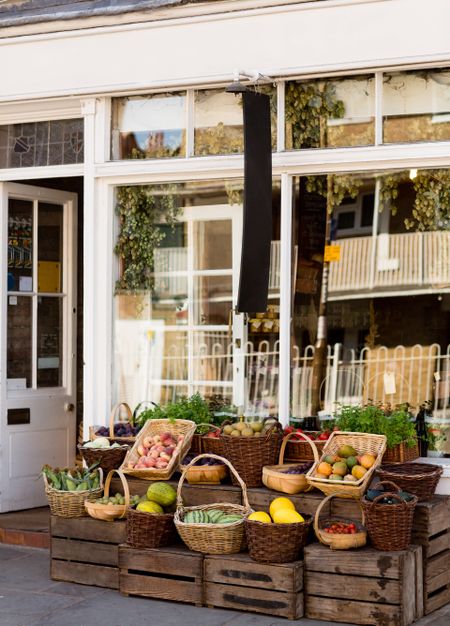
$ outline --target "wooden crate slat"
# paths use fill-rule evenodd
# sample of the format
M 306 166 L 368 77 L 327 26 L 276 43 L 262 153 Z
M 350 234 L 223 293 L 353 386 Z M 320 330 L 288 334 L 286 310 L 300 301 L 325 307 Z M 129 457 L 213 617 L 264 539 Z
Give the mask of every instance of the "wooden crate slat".
M 303 588 L 303 563 L 299 561 L 283 564 L 264 564 L 255 562 L 246 554 L 237 554 L 235 555 L 213 555 L 205 557 L 204 566 L 204 575 L 205 581 L 217 583 L 233 584 L 245 587 L 250 587 L 287 592 L 297 592 Z
M 200 605 L 203 603 L 202 582 L 179 580 L 175 580 L 158 576 L 154 576 L 126 573 L 128 572 L 120 571 L 120 592 L 126 595 L 134 595 L 164 600 L 168 600 L 191 603 Z
M 331 574 L 324 572 L 319 572 L 307 571 L 305 589 L 316 596 L 328 597 L 336 595 L 332 590 L 339 589 L 338 596 L 342 599 L 348 599 L 353 600 L 357 594 L 358 600 L 376 603 L 400 604 L 401 596 L 401 585 L 399 580 L 384 580 L 381 578 L 373 578 L 360 576 L 356 581 L 355 576 L 338 574 Z M 354 587 L 357 582 L 357 589 Z
M 105 565 L 118 566 L 118 546 L 113 544 L 103 544 L 78 540 L 55 538 L 51 538 L 51 554 L 53 559 L 60 559 L 70 561 L 74 561 L 86 563 L 92 563 Z
M 431 594 L 439 589 L 446 586 L 450 584 L 450 570 L 447 569 L 436 575 L 431 577 L 425 581 L 425 591 L 427 595 Z
M 424 532 L 430 537 L 439 533 L 449 527 L 450 513 L 450 496 L 434 496 L 430 501 L 418 503 L 415 509 L 413 525 L 413 535 Z
M 425 600 L 425 615 L 427 615 L 442 607 L 450 602 L 450 585 L 441 591 L 433 595 Z
M 400 565 L 401 569 L 401 580 L 400 582 L 402 595 L 401 599 L 402 619 L 403 623 L 407 625 L 415 621 L 417 617 L 416 596 L 417 592 L 416 585 L 417 581 L 416 576 L 416 566 L 422 567 L 422 563 L 417 560 L 413 551 L 409 550 L 404 553 L 404 555 Z M 422 550 L 418 547 L 416 552 L 421 554 Z M 423 596 L 423 588 L 422 593 Z
M 282 592 L 226 584 L 205 582 L 205 604 L 209 606 L 254 612 L 286 617 L 293 619 L 298 619 L 303 616 L 303 594 Z
M 433 577 L 450 568 L 450 550 L 447 550 L 434 556 L 427 560 L 425 567 L 425 573 L 426 581 Z
M 369 577 L 380 577 L 392 579 L 398 579 L 400 575 L 399 561 L 402 557 L 402 553 L 388 552 L 378 551 L 370 548 L 366 548 L 359 550 L 333 551 L 323 546 L 315 544 L 306 547 L 304 551 L 304 560 L 306 571 L 326 572 L 353 575 L 363 575 Z M 362 569 L 362 559 L 365 566 Z
M 424 546 L 426 552 L 426 556 L 429 558 L 442 552 L 446 550 L 450 550 L 450 528 L 437 536 L 431 538 L 426 546 Z M 450 524 L 450 517 L 449 519 L 449 526 Z
M 323 620 L 335 623 L 344 622 L 348 622 L 356 624 L 373 626 L 380 623 L 384 626 L 408 626 L 408 623 L 404 619 L 399 605 L 379 604 L 329 598 L 307 595 L 305 598 L 305 617 L 312 619 Z
M 53 559 L 51 561 L 51 579 L 56 580 L 108 588 L 115 589 L 119 589 L 119 575 L 118 568 L 65 561 Z
M 414 551 L 415 561 L 415 585 L 416 607 L 416 619 L 421 618 L 424 614 L 424 583 L 423 554 L 423 550 L 419 549 Z
M 66 518 L 51 516 L 51 535 L 55 537 L 90 540 L 105 543 L 112 543 L 116 544 L 123 543 L 126 539 L 126 526 L 125 521 L 116 521 L 109 523 L 88 517 L 74 518 Z
M 138 571 L 182 576 L 196 578 L 202 578 L 203 566 L 203 555 L 191 552 L 182 547 L 178 548 L 174 547 L 159 549 L 136 549 L 122 544 L 119 549 L 119 568 L 122 570 L 133 570 Z

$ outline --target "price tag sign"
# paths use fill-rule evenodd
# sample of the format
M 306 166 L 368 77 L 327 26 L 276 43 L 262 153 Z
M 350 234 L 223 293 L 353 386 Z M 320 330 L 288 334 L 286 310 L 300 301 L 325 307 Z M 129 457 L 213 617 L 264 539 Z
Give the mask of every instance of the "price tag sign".
M 326 245 L 324 251 L 324 262 L 333 262 L 340 261 L 341 247 L 342 246 L 336 245 Z
M 386 395 L 392 395 L 396 393 L 395 374 L 392 372 L 387 371 L 383 375 L 384 391 Z

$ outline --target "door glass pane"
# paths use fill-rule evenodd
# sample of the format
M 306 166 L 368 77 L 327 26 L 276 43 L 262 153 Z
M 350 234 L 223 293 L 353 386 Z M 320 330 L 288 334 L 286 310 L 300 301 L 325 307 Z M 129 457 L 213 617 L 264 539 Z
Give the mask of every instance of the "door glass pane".
M 61 298 L 49 297 L 44 297 L 40 296 L 38 300 L 37 335 L 37 387 L 55 387 L 62 386 L 62 345 L 63 303 Z
M 20 389 L 32 387 L 32 298 L 21 296 L 8 296 L 7 321 L 7 367 L 8 389 Z
M 25 291 L 29 292 L 33 290 L 32 251 L 33 205 L 32 201 L 27 201 L 14 198 L 10 198 L 8 208 L 8 291 Z
M 232 275 L 228 276 L 198 276 L 194 277 L 194 325 L 227 325 L 230 311 L 232 308 Z
M 113 128 L 113 159 L 154 158 L 185 156 L 185 147 L 186 99 L 185 92 L 180 93 L 173 93 L 114 99 Z
M 231 220 L 211 220 L 209 221 L 198 221 L 194 223 L 194 240 L 193 244 L 194 254 L 194 270 L 221 269 L 232 269 L 232 224 Z
M 41 201 L 38 206 L 38 292 L 57 293 L 62 291 L 62 276 L 63 268 L 62 263 L 63 255 L 62 251 L 63 247 L 63 207 L 59 205 L 43 203 Z
M 193 334 L 193 374 L 194 380 L 203 381 L 209 381 L 232 382 L 233 378 L 232 360 L 233 348 L 232 339 L 227 331 L 195 331 Z

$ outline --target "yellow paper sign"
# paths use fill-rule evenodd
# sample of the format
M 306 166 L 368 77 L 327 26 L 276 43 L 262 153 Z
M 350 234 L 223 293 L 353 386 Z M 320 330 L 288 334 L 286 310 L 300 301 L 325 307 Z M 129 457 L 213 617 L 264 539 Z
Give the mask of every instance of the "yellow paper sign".
M 57 293 L 60 291 L 60 282 L 61 264 L 58 262 L 38 261 L 38 292 Z
M 340 257 L 341 247 L 338 245 L 326 245 L 324 251 L 324 262 L 331 262 L 340 261 Z

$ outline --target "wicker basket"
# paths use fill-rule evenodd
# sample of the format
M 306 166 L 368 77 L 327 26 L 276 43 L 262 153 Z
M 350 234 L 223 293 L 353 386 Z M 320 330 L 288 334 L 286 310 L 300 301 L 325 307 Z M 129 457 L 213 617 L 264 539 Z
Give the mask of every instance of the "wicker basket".
M 88 514 L 95 519 L 106 521 L 113 521 L 116 519 L 121 519 L 125 517 L 128 508 L 130 504 L 130 494 L 128 484 L 124 475 L 120 470 L 110 470 L 105 481 L 104 492 L 104 497 L 109 497 L 109 493 L 112 476 L 116 473 L 118 474 L 121 480 L 124 492 L 125 500 L 125 505 L 101 504 L 93 501 L 85 500 L 85 508 Z
M 317 538 L 323 545 L 327 545 L 332 549 L 338 550 L 362 548 L 367 542 L 367 531 L 364 525 L 364 514 L 362 524 L 354 520 L 337 517 L 322 519 L 319 518 L 323 508 L 335 495 L 330 495 L 323 499 L 316 510 L 314 521 L 314 530 Z M 325 532 L 324 527 L 333 522 L 354 523 L 359 531 L 354 534 L 333 534 Z
M 174 523 L 174 513 L 155 514 L 138 511 L 133 507 L 127 510 L 126 533 L 126 540 L 127 544 L 135 548 L 159 548 L 171 545 L 177 541 L 177 535 Z
M 392 481 L 402 490 L 417 496 L 419 501 L 426 501 L 432 498 L 436 490 L 440 478 L 443 472 L 443 467 L 424 463 L 407 463 L 398 465 L 382 465 L 377 469 L 377 474 L 382 481 Z
M 222 457 L 226 457 L 224 443 L 222 438 L 214 438 L 203 435 L 201 439 L 202 439 L 202 453 L 208 453 L 215 454 Z M 218 430 L 221 434 L 222 429 L 214 425 L 210 424 L 210 428 Z
M 245 518 L 245 529 L 248 547 L 249 555 L 254 561 L 265 563 L 285 563 L 295 561 L 300 559 L 302 555 L 302 551 L 307 541 L 309 530 L 312 520 L 311 516 L 305 515 L 305 521 L 294 523 L 263 523 Z
M 262 486 L 262 471 L 264 466 L 275 465 L 278 459 L 283 437 L 281 425 L 277 421 L 265 434 L 259 437 L 234 437 L 227 435 L 222 435 L 226 458 L 230 461 L 249 488 Z M 232 476 L 233 485 L 237 481 Z
M 290 433 L 284 437 L 281 447 L 278 461 L 278 465 L 268 466 L 263 467 L 262 479 L 263 483 L 267 488 L 292 495 L 298 493 L 307 491 L 311 489 L 307 482 L 305 474 L 287 474 L 282 471 L 294 467 L 299 463 L 288 464 L 284 464 L 284 455 L 290 438 L 295 435 L 300 435 L 305 439 L 305 443 L 310 446 L 315 463 L 319 461 L 319 456 L 315 444 L 306 434 L 296 433 Z
M 342 445 L 349 445 L 356 449 L 359 453 L 370 453 L 375 455 L 376 459 L 373 465 L 362 478 L 355 482 L 341 482 L 324 479 L 315 476 L 318 464 L 316 461 L 307 474 L 307 480 L 310 485 L 320 490 L 327 495 L 337 494 L 342 497 L 353 498 L 360 498 L 366 491 L 371 481 L 375 469 L 380 465 L 383 454 L 386 448 L 386 436 L 382 435 L 359 433 L 353 433 L 334 431 L 326 442 L 323 452 L 323 456 L 335 454 Z
M 365 524 L 368 531 L 371 542 L 376 549 L 383 551 L 397 551 L 406 549 L 409 545 L 411 541 L 411 533 L 415 507 L 417 503 L 416 495 L 410 502 L 406 502 L 398 495 L 399 489 L 397 485 L 390 481 L 380 481 L 379 485 L 390 485 L 395 491 L 388 491 L 376 497 L 373 502 L 369 501 L 366 497 L 362 498 L 361 503 L 365 518 Z M 387 496 L 397 499 L 399 504 L 383 504 L 379 501 Z
M 293 438 L 288 442 L 285 455 L 288 462 L 305 461 L 310 461 L 315 460 L 314 454 L 309 442 L 302 440 L 296 440 Z M 320 457 L 327 440 L 321 440 L 313 439 L 314 442 Z M 317 435 L 321 433 L 318 431 L 312 431 L 304 433 L 307 435 L 313 434 Z M 294 432 L 291 434 L 300 437 L 302 433 Z
M 109 434 L 108 438 L 111 442 L 115 442 L 129 444 L 133 444 L 137 437 L 116 437 L 114 431 L 114 425 L 118 416 L 120 417 L 120 409 L 123 407 L 126 413 L 126 419 L 120 421 L 124 423 L 128 422 L 133 423 L 133 415 L 128 403 L 122 402 L 115 405 L 112 409 L 110 414 L 109 429 Z M 95 433 L 99 426 L 91 426 L 89 429 L 89 438 L 92 440 L 103 436 Z
M 121 465 L 129 449 L 129 445 L 124 444 L 119 447 L 99 448 L 87 448 L 83 445 L 78 445 L 78 449 L 83 459 L 88 467 L 97 464 L 101 467 L 104 473 L 107 474 L 112 470 L 118 469 Z
M 176 528 L 181 538 L 190 550 L 208 554 L 230 554 L 239 552 L 245 548 L 244 516 L 252 512 L 249 505 L 246 486 L 233 466 L 227 459 L 211 454 L 202 454 L 195 458 L 183 471 L 177 488 L 177 507 L 174 518 Z M 242 490 L 242 497 L 243 505 L 238 505 L 227 503 L 218 503 L 189 507 L 184 507 L 181 495 L 182 487 L 188 470 L 198 459 L 207 457 L 214 458 L 224 462 L 235 477 Z M 218 509 L 231 513 L 242 514 L 242 520 L 229 524 L 195 523 L 186 523 L 182 520 L 187 512 L 198 510 L 213 510 Z
M 199 466 L 194 466 L 187 469 L 186 477 L 188 484 L 221 484 L 221 481 L 227 477 L 228 469 L 225 465 L 219 464 L 217 465 L 209 466 L 205 465 Z M 182 471 L 188 467 L 185 465 L 180 465 L 180 470 Z
M 147 480 L 168 480 L 178 468 L 180 459 L 184 458 L 191 444 L 192 437 L 196 428 L 196 424 L 192 421 L 178 419 L 172 422 L 166 419 L 147 420 L 137 437 L 135 444 L 127 454 L 120 469 L 126 474 L 139 478 Z M 169 462 L 168 466 L 164 469 L 157 469 L 153 468 L 143 469 L 135 469 L 127 466 L 131 462 L 136 463 L 139 458 L 138 448 L 146 436 L 153 436 L 164 432 L 169 432 L 173 435 L 179 436 L 183 435 L 183 442 L 175 451 Z
M 103 473 L 100 467 L 98 470 L 100 477 L 99 487 L 93 490 L 78 491 L 66 491 L 58 490 L 49 485 L 46 475 L 43 474 L 45 489 L 50 509 L 52 515 L 67 518 L 73 518 L 82 517 L 87 515 L 84 504 L 86 500 L 94 501 L 101 496 L 103 489 Z
M 415 446 L 409 447 L 406 442 L 402 442 L 392 448 L 387 448 L 383 456 L 382 462 L 383 464 L 394 463 L 403 463 L 413 461 L 420 457 L 418 443 L 416 440 Z

